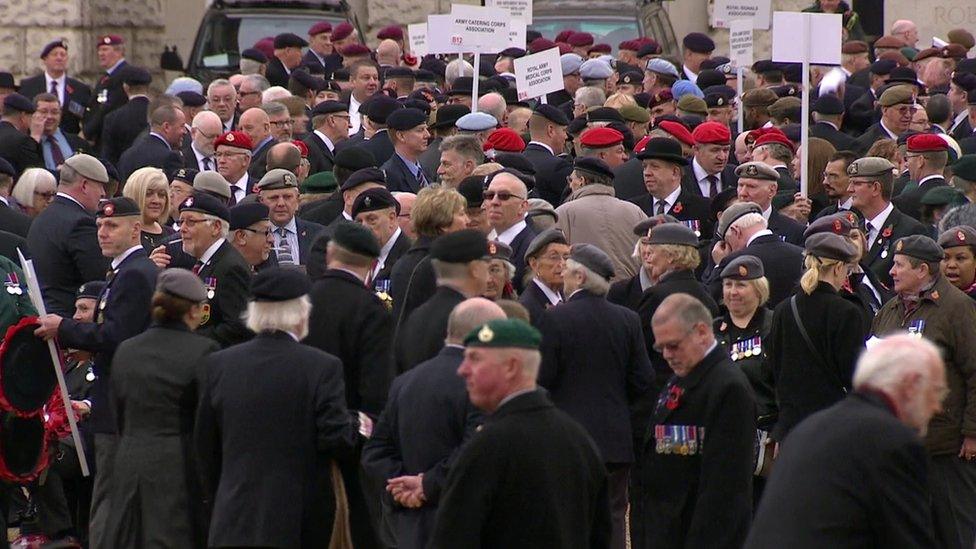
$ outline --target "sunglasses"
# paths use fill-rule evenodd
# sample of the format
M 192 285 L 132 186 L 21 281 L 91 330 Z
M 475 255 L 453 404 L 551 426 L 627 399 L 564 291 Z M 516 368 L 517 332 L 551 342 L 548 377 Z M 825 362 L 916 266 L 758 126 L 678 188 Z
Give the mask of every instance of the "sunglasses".
M 521 200 L 525 200 L 525 197 L 504 191 L 484 191 L 483 196 L 484 200 L 492 200 L 497 197 L 499 201 L 506 201 L 512 198 L 517 198 Z

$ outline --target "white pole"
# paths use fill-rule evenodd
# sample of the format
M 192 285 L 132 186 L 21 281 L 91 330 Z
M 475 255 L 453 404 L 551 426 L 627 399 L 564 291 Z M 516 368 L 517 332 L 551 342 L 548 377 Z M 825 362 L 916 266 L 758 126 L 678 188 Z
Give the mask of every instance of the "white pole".
M 737 68 L 737 90 L 738 106 L 737 113 L 738 133 L 741 134 L 744 130 L 744 108 L 742 103 L 743 87 L 743 73 L 744 75 L 743 67 L 739 66 Z
M 472 103 L 471 112 L 473 113 L 477 112 L 478 108 L 479 74 L 480 76 L 480 51 L 476 50 L 474 53 L 474 66 L 472 88 Z
M 808 162 L 809 124 L 810 92 L 810 50 L 810 31 L 811 19 L 809 15 L 804 16 L 802 39 L 803 43 L 802 82 L 801 141 L 801 161 L 799 178 L 801 183 L 800 191 L 804 198 L 808 196 L 809 181 L 807 175 Z

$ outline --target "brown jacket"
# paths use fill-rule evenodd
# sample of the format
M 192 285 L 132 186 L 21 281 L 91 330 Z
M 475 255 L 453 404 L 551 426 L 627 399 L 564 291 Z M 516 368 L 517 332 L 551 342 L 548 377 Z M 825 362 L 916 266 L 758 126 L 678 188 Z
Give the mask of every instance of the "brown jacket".
M 872 334 L 881 337 L 896 332 L 905 331 L 918 326 L 918 321 L 924 321 L 920 332 L 939 347 L 944 356 L 949 393 L 943 404 L 943 411 L 932 418 L 929 424 L 926 446 L 931 455 L 959 454 L 963 437 L 976 437 L 976 302 L 951 284 L 941 274 L 933 286 L 923 294 L 920 304 L 916 310 L 906 316 L 905 307 L 899 297 L 892 298 L 879 311 L 874 320 Z

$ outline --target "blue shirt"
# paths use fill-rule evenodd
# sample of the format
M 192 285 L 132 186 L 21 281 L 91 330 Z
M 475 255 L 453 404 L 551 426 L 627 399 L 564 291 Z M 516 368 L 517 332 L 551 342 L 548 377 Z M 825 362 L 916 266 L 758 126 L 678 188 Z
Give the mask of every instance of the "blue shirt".
M 50 137 L 58 144 L 64 159 L 71 157 L 74 152 L 60 128 L 57 128 Z M 51 149 L 51 144 L 46 136 L 41 142 L 42 150 L 42 154 L 45 166 L 49 170 L 56 170 L 58 167 L 55 162 Z

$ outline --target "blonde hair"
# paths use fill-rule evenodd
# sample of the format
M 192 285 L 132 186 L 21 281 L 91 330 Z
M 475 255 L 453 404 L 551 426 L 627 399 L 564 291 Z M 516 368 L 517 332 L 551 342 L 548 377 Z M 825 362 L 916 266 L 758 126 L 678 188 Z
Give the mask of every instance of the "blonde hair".
M 617 109 L 630 105 L 637 106 L 637 103 L 633 96 L 618 92 L 609 96 L 604 103 L 604 107 L 607 107 Z
M 808 254 L 805 258 L 804 263 L 806 270 L 800 280 L 800 285 L 803 291 L 808 295 L 812 293 L 819 283 L 823 274 L 839 264 L 844 264 L 844 262 L 836 259 L 822 258 Z
M 655 246 L 670 258 L 672 263 L 675 268 L 681 270 L 694 270 L 699 266 L 701 258 L 697 249 L 693 247 L 689 246 L 669 244 L 661 244 Z
M 11 196 L 20 204 L 26 207 L 33 207 L 34 201 L 34 193 L 38 185 L 42 183 L 47 182 L 56 187 L 56 182 L 54 176 L 47 170 L 43 168 L 27 168 L 22 174 L 13 188 Z
M 499 171 L 505 168 L 501 164 L 494 162 L 486 162 L 475 167 L 471 174 L 473 176 L 487 176 Z
M 466 208 L 466 199 L 454 189 L 443 186 L 431 186 L 420 190 L 411 212 L 411 221 L 418 235 L 433 237 L 439 236 L 445 228 L 449 227 L 453 222 L 455 214 L 462 211 Z
M 122 195 L 135 201 L 140 211 L 144 213 L 146 193 L 153 187 L 158 186 L 164 190 L 165 202 L 162 210 L 164 216 L 168 214 L 170 208 L 168 187 L 169 189 L 169 182 L 164 172 L 160 169 L 152 167 L 143 167 L 133 172 L 126 181 L 123 190 Z

